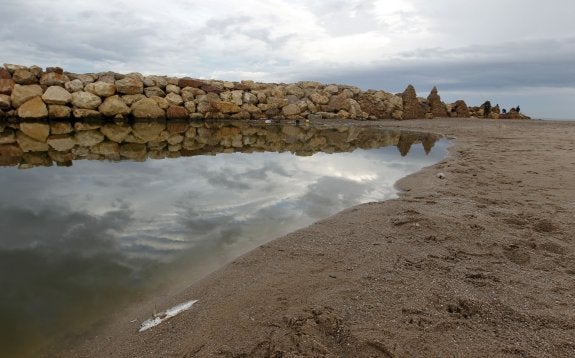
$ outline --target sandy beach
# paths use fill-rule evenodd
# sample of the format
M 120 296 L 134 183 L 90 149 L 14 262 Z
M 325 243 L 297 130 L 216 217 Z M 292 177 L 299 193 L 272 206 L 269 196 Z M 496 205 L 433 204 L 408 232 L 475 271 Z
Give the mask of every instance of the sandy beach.
M 449 158 L 399 181 L 396 185 L 402 190 L 399 199 L 357 206 L 262 246 L 178 293 L 165 298 L 159 311 L 189 300 L 198 300 L 191 309 L 145 332 L 138 333 L 139 324 L 150 316 L 153 306 L 133 307 L 109 325 L 58 355 L 70 357 L 523 357 L 572 357 L 575 353 L 575 122 L 465 119 L 433 119 L 404 121 L 354 122 L 350 125 L 401 128 L 433 132 L 454 139 Z

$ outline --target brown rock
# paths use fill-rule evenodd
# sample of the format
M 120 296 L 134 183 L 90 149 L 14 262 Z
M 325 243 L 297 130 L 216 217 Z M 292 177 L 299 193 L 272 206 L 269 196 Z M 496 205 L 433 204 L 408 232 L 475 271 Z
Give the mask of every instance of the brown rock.
M 168 102 L 171 105 L 176 106 L 180 106 L 184 104 L 184 102 L 181 96 L 175 93 L 168 93 L 165 98 Z
M 50 133 L 55 135 L 66 134 L 73 132 L 73 130 L 72 126 L 70 122 L 58 121 L 51 121 L 50 124 Z
M 152 141 L 157 141 L 159 138 L 161 133 L 166 129 L 166 125 L 165 121 L 159 120 L 135 120 L 132 126 L 133 133 L 136 137 L 141 139 L 147 142 Z
M 25 119 L 35 119 L 44 118 L 48 117 L 48 110 L 45 104 L 40 96 L 37 96 L 27 101 L 18 108 L 18 117 Z
M 161 109 L 166 110 L 169 108 L 170 104 L 166 99 L 161 97 L 155 96 L 154 96 L 150 98 L 153 99 Z
M 11 95 L 14 89 L 15 85 L 14 81 L 11 79 L 0 79 L 0 94 L 9 95 Z
M 146 87 L 144 90 L 145 95 L 149 98 L 155 96 L 161 97 L 165 97 L 166 95 L 165 91 L 160 88 L 160 87 L 155 86 L 153 87 Z
M 415 89 L 412 85 L 408 85 L 408 86 L 402 95 L 403 109 L 403 119 L 412 119 L 425 118 L 425 111 L 421 105 L 417 97 Z
M 36 122 L 22 122 L 19 126 L 20 130 L 25 134 L 33 139 L 41 142 L 45 142 L 50 133 L 50 127 L 48 123 Z
M 72 109 L 69 107 L 62 105 L 50 105 L 48 106 L 49 118 L 57 118 L 61 119 L 68 118 L 71 116 Z
M 433 87 L 427 99 L 430 110 L 434 118 L 435 117 L 447 117 L 448 115 L 447 110 L 445 105 L 441 100 L 440 96 L 438 95 L 438 91 L 436 87 Z
M 118 143 L 109 141 L 105 141 L 95 145 L 91 149 L 92 153 L 103 155 L 108 157 L 111 156 L 120 155 L 120 147 Z
M 188 87 L 199 88 L 204 85 L 204 82 L 200 80 L 193 79 L 189 77 L 185 77 L 180 79 L 179 78 L 178 85 L 181 89 L 182 88 Z
M 235 113 L 237 113 L 241 111 L 241 107 L 236 104 L 231 102 L 219 101 L 215 101 L 211 103 L 212 107 L 216 109 L 218 112 L 226 114 Z
M 188 117 L 188 113 L 186 109 L 186 108 L 178 106 L 170 106 L 167 110 L 167 111 L 166 115 L 168 119 L 187 119 Z
M 145 144 L 135 143 L 127 143 L 120 146 L 120 155 L 125 158 L 137 160 L 145 160 L 147 153 L 147 148 Z
M 116 95 L 106 98 L 102 104 L 97 109 L 105 116 L 109 117 L 113 117 L 119 114 L 122 115 L 126 115 L 130 113 L 130 109 L 119 96 Z
M 67 76 L 61 73 L 55 72 L 47 72 L 42 75 L 40 79 L 40 84 L 46 86 L 64 86 L 66 82 L 69 82 L 70 80 Z
M 189 129 L 189 125 L 187 121 L 185 120 L 179 120 L 175 119 L 177 120 L 168 120 L 166 126 L 167 131 L 171 134 L 177 134 L 184 133 Z
M 339 93 L 341 94 L 331 96 L 327 105 L 322 105 L 321 107 L 322 111 L 329 112 L 337 112 L 341 110 L 348 111 L 350 110 L 350 105 L 348 100 L 352 96 L 346 92 Z
M 116 91 L 116 86 L 112 83 L 105 82 L 101 81 L 97 81 L 99 82 L 90 83 L 85 86 L 85 92 L 89 92 L 101 97 L 109 97 L 115 95 Z
M 1 94 L 0 95 L 0 110 L 9 110 L 11 107 L 11 99 L 9 95 Z
M 74 123 L 74 130 L 78 132 L 79 131 L 93 130 L 98 129 L 102 126 L 103 122 L 98 119 L 90 119 L 92 120 L 79 121 Z
M 13 64 L 9 64 L 5 63 L 4 66 L 5 69 L 11 74 L 13 74 L 16 70 L 20 70 L 20 69 L 24 70 L 29 69 L 25 66 Z
M 288 104 L 288 105 L 282 108 L 282 111 L 283 115 L 288 116 L 297 115 L 301 113 L 302 112 L 300 108 L 297 104 Z
M 76 140 L 72 136 L 64 134 L 59 134 L 57 135 L 50 135 L 47 140 L 50 147 L 57 151 L 67 151 L 72 149 L 76 144 Z
M 79 109 L 77 108 L 72 111 L 74 118 L 83 119 L 98 118 L 103 117 L 101 113 L 95 110 L 89 109 Z
M 128 95 L 143 94 L 143 82 L 135 78 L 126 77 L 122 79 L 115 82 L 116 88 L 118 93 L 124 94 Z
M 148 98 L 143 99 L 134 103 L 131 108 L 132 115 L 136 118 L 147 118 L 149 119 L 164 118 L 165 114 L 164 110 L 160 108 L 155 100 Z
M 35 97 L 42 96 L 43 92 L 41 87 L 38 85 L 20 85 L 16 84 L 12 92 L 11 99 L 13 108 L 17 108 L 21 106 L 25 102 Z
M 81 131 L 76 133 L 74 138 L 77 144 L 81 146 L 90 147 L 102 142 L 105 138 L 101 132 L 97 130 L 87 130 L 85 131 Z
M 67 90 L 62 87 L 58 86 L 50 86 L 42 96 L 45 103 L 49 104 L 64 105 L 71 102 L 72 96 Z
M 0 79 L 11 79 L 11 75 L 9 71 L 2 67 L 0 67 Z
M 4 144 L 0 146 L 0 166 L 13 166 L 19 164 L 21 160 L 23 155 L 23 151 L 18 145 L 10 144 Z
M 452 111 L 455 115 L 457 117 L 464 118 L 468 118 L 470 115 L 468 107 L 465 102 L 466 101 L 460 100 L 459 100 L 454 103 L 452 107 Z
M 112 124 L 108 123 L 101 127 L 100 130 L 108 139 L 117 143 L 122 143 L 131 132 L 132 128 L 126 125 L 120 125 Z
M 27 85 L 34 84 L 38 82 L 38 78 L 31 72 L 29 70 L 19 69 L 20 70 L 16 70 L 12 76 L 12 80 L 16 83 L 22 85 Z
M 71 161 L 77 158 L 76 157 L 73 152 L 61 152 L 51 149 L 48 152 L 49 157 L 54 161 L 58 163 L 67 163 L 71 165 Z
M 16 138 L 19 145 L 23 152 L 44 152 L 49 150 L 49 146 L 47 143 L 35 140 L 27 135 L 22 131 L 18 131 L 16 134 Z
M 146 98 L 146 96 L 142 94 L 137 94 L 135 95 L 125 95 L 121 97 L 122 99 L 126 104 L 126 105 L 130 106 L 139 101 Z
M 47 67 L 46 70 L 47 73 L 52 73 L 63 74 L 63 69 L 60 67 Z
M 0 132 L 0 144 L 10 144 L 15 143 L 16 139 L 15 135 L 14 130 L 10 129 L 11 128 L 7 128 L 2 132 Z

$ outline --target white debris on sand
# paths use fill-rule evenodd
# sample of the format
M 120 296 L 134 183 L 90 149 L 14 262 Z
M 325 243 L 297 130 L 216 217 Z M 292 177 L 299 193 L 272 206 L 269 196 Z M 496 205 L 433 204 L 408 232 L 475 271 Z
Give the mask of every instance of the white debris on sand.
M 158 325 L 164 321 L 169 319 L 177 315 L 182 312 L 187 310 L 191 308 L 194 303 L 198 302 L 198 300 L 192 300 L 185 302 L 170 308 L 165 311 L 156 314 L 151 318 L 146 320 L 142 323 L 138 332 L 142 332 L 151 328 Z

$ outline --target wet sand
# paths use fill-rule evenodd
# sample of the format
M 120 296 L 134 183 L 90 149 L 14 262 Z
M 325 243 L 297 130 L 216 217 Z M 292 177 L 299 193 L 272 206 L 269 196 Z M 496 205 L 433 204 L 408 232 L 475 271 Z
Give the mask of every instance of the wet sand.
M 398 199 L 360 205 L 262 246 L 180 292 L 163 298 L 159 311 L 188 300 L 200 300 L 191 309 L 143 333 L 137 333 L 140 323 L 151 315 L 153 308 L 147 305 L 132 308 L 96 336 L 87 337 L 61 355 L 73 357 L 513 357 L 573 357 L 575 351 L 575 122 L 501 121 L 474 119 L 436 119 L 395 122 L 356 122 L 352 124 L 406 128 L 433 132 L 455 138 L 449 157 L 437 164 L 401 180 L 397 185 L 403 190 Z

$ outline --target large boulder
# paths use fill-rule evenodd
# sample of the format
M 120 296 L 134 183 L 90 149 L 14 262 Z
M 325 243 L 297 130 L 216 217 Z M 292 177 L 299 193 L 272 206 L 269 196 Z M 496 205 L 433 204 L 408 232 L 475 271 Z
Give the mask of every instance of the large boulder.
M 419 101 L 417 97 L 415 89 L 412 85 L 408 85 L 407 89 L 402 93 L 403 111 L 403 119 L 414 119 L 425 118 L 425 111 Z
M 135 78 L 130 77 L 126 77 L 122 79 L 115 82 L 117 92 L 119 93 L 128 95 L 143 94 L 143 82 Z
M 52 135 L 47 138 L 47 142 L 50 147 L 57 151 L 67 151 L 72 149 L 76 144 L 75 138 L 69 135 L 63 134 L 58 134 L 56 135 Z
M 469 109 L 466 103 L 462 100 L 457 100 L 452 106 L 452 112 L 454 116 L 462 118 L 466 118 L 470 117 L 470 114 Z
M 50 133 L 50 127 L 48 123 L 36 122 L 22 122 L 19 126 L 21 132 L 25 134 L 29 137 L 33 139 L 41 142 L 45 142 Z
M 302 111 L 300 107 L 296 104 L 288 104 L 288 105 L 283 107 L 282 110 L 283 115 L 287 116 L 291 116 L 300 114 Z
M 73 80 L 65 83 L 65 84 L 64 88 L 68 91 L 72 93 L 75 92 L 83 91 L 84 89 L 84 83 L 79 79 L 75 79 Z
M 81 146 L 90 147 L 95 145 L 104 141 L 105 137 L 100 131 L 96 130 L 88 130 L 84 131 L 80 131 L 75 134 L 75 140 L 77 144 Z
M 12 80 L 16 83 L 22 85 L 27 85 L 34 84 L 38 82 L 38 79 L 35 74 L 34 74 L 30 71 L 26 69 L 20 69 L 15 71 L 12 77 Z
M 131 132 L 132 128 L 130 126 L 113 124 L 109 123 L 101 127 L 100 130 L 107 138 L 114 142 L 118 143 L 122 143 Z
M 185 77 L 178 80 L 178 87 L 182 88 L 182 89 L 186 87 L 200 88 L 204 83 L 203 81 L 190 78 L 191 77 Z
M 99 82 L 90 83 L 85 86 L 85 92 L 89 92 L 101 97 L 108 97 L 113 96 L 116 92 L 116 86 L 112 83 L 105 82 L 101 81 L 97 81 Z
M 68 76 L 61 73 L 55 72 L 49 72 L 43 74 L 40 79 L 40 84 L 46 86 L 65 86 L 65 83 L 70 81 L 69 77 Z
M 132 115 L 136 118 L 147 118 L 149 119 L 164 118 L 165 114 L 164 110 L 160 108 L 158 104 L 154 99 L 149 98 L 145 98 L 136 102 L 132 105 L 131 110 Z
M 117 115 L 126 115 L 130 113 L 130 109 L 119 96 L 115 95 L 107 98 L 104 101 L 97 109 L 105 116 L 109 117 L 113 117 Z
M 60 119 L 69 118 L 71 115 L 72 110 L 70 107 L 62 105 L 49 105 L 48 107 L 49 117 L 52 118 Z
M 221 113 L 226 114 L 237 113 L 241 111 L 241 107 L 236 104 L 232 102 L 222 101 L 215 101 L 211 103 L 211 105 L 215 110 Z
M 42 87 L 38 85 L 20 85 L 16 84 L 13 90 L 11 95 L 12 107 L 17 108 L 27 101 L 35 97 L 42 96 L 43 92 Z
M 167 118 L 170 119 L 187 119 L 188 117 L 188 112 L 185 107 L 177 106 L 170 106 L 167 110 Z
M 44 118 L 48 117 L 48 110 L 45 104 L 40 96 L 37 96 L 27 101 L 18 108 L 18 117 L 25 119 L 35 119 Z
M 49 146 L 46 142 L 36 140 L 30 137 L 23 132 L 19 130 L 16 134 L 17 140 L 18 143 L 23 152 L 45 152 L 49 150 Z
M 72 96 L 67 90 L 62 87 L 58 86 L 50 86 L 42 96 L 45 103 L 50 104 L 60 105 L 64 105 L 71 102 Z
M 158 139 L 161 133 L 166 129 L 166 125 L 165 121 L 161 120 L 135 120 L 132 126 L 133 133 L 137 138 L 141 139 L 146 142 L 154 141 Z
M 100 97 L 90 92 L 81 91 L 72 93 L 72 103 L 76 108 L 81 109 L 88 109 L 93 110 L 97 109 L 102 102 Z

